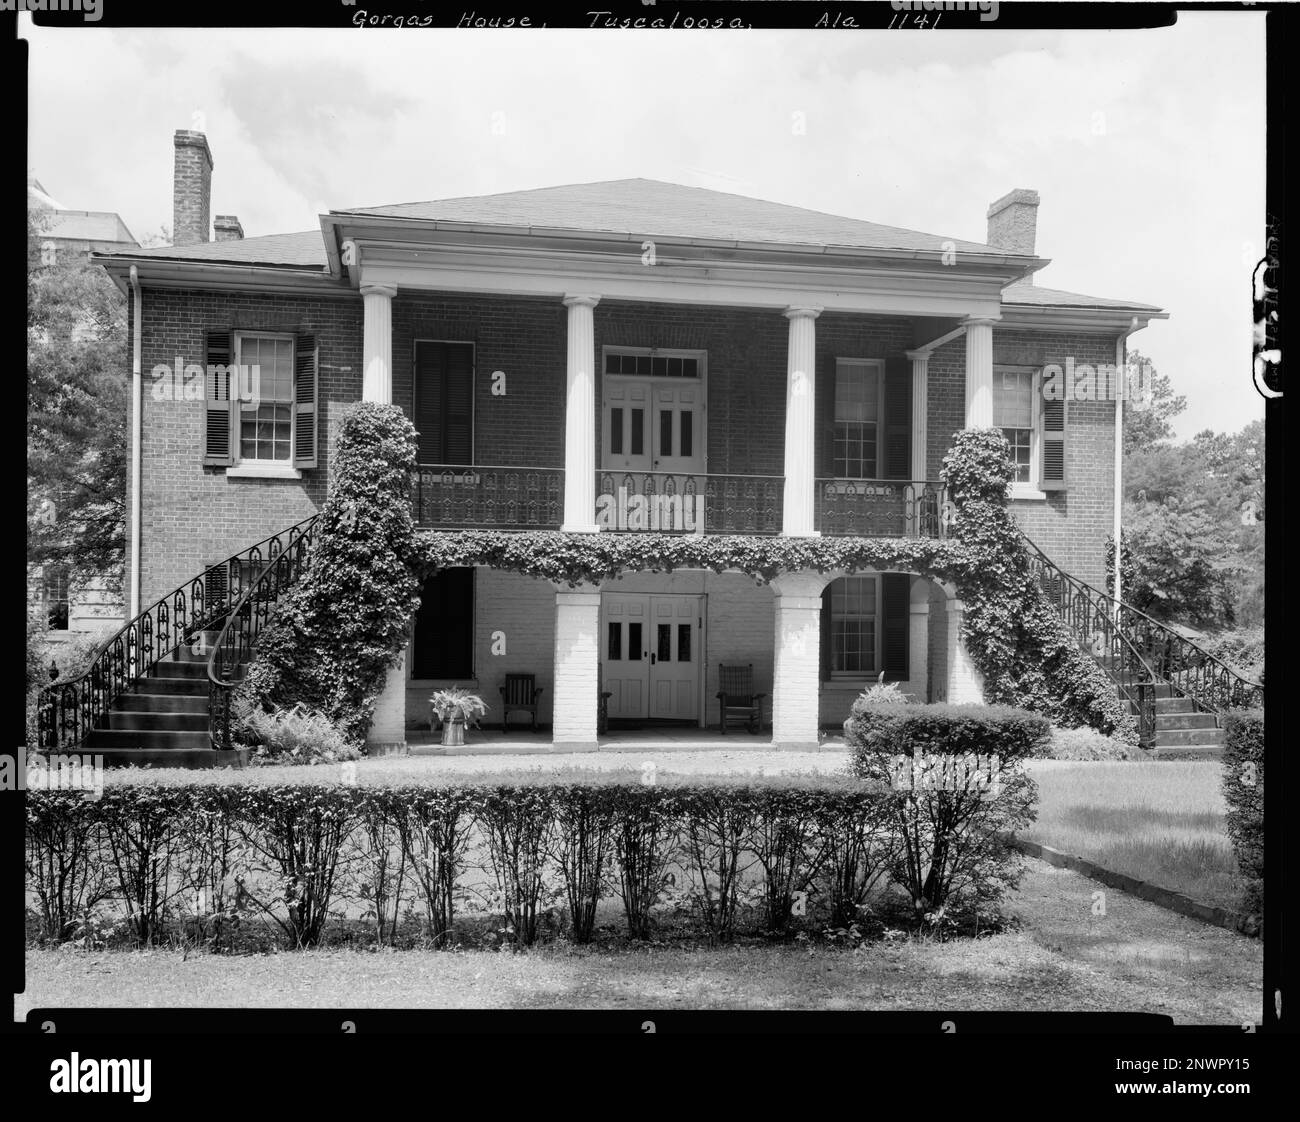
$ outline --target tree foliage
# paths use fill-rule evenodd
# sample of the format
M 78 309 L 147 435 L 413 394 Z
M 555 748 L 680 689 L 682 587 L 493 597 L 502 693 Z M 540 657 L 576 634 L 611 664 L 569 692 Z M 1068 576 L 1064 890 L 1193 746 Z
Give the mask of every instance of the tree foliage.
M 103 270 L 64 250 L 51 254 L 40 243 L 41 219 L 29 212 L 27 266 L 28 294 L 27 350 L 28 394 L 27 405 L 28 561 L 35 564 L 66 563 L 75 578 L 102 577 L 112 586 L 120 586 L 125 548 L 128 390 L 125 299 Z

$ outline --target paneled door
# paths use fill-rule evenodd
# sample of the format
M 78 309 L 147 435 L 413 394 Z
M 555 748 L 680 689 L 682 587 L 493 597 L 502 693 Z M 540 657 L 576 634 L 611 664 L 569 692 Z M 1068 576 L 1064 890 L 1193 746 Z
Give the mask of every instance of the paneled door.
M 607 715 L 614 720 L 658 719 L 696 721 L 700 716 L 703 600 L 700 596 L 605 593 L 602 597 L 602 668 L 604 688 L 611 693 Z

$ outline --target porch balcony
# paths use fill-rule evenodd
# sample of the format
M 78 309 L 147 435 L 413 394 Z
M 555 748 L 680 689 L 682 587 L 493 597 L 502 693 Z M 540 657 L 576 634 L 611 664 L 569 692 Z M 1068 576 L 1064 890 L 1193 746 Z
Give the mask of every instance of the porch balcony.
M 775 535 L 783 532 L 784 477 L 767 475 L 597 471 L 595 523 L 603 532 Z M 413 502 L 417 525 L 423 529 L 557 530 L 562 526 L 564 505 L 564 470 L 560 468 L 486 465 L 420 465 L 413 481 Z M 946 537 L 946 491 L 942 482 L 819 478 L 815 482 L 815 527 L 824 536 Z

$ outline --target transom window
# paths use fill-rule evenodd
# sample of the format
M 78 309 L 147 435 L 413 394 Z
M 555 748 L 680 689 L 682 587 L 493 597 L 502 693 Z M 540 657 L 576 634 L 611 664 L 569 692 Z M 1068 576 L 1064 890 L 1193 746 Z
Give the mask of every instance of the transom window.
M 291 335 L 243 334 L 236 334 L 236 362 L 242 380 L 247 379 L 253 400 L 241 400 L 239 404 L 239 456 L 242 461 L 287 462 L 292 458 L 294 399 L 293 395 L 294 341 Z M 259 368 L 257 380 L 252 379 L 253 367 Z
M 830 584 L 831 676 L 860 677 L 877 673 L 880 661 L 879 645 L 880 629 L 878 625 L 880 600 L 879 576 L 842 577 Z
M 833 472 L 838 478 L 877 479 L 883 383 L 881 364 L 878 360 L 836 359 L 833 448 Z
M 605 374 L 626 376 L 698 378 L 700 374 L 700 361 L 698 356 L 638 349 L 608 349 L 605 353 Z
M 1027 483 L 1033 479 L 1034 450 L 1035 402 L 1034 391 L 1035 379 L 1033 371 L 999 369 L 994 372 L 993 399 L 993 425 L 1001 430 L 1009 442 L 1011 457 L 1017 467 L 1013 481 Z

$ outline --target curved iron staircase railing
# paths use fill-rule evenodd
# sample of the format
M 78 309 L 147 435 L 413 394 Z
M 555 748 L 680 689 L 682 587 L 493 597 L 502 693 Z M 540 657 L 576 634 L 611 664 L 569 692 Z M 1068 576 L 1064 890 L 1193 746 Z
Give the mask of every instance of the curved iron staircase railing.
M 233 688 L 238 684 L 234 676 L 251 656 L 256 638 L 268 621 L 281 595 L 291 587 L 305 569 L 316 521 L 315 516 L 290 529 L 284 548 L 270 561 L 233 606 L 213 646 L 207 663 L 209 735 L 214 749 L 231 750 L 230 723 Z
M 234 605 L 286 547 L 285 540 L 316 520 L 314 516 L 285 531 L 268 537 L 214 565 L 147 607 L 102 644 L 87 668 L 75 677 L 41 688 L 38 701 L 38 725 L 40 749 L 53 752 L 72 752 L 107 716 L 114 702 L 162 659 L 227 616 Z
M 1251 681 L 1220 659 L 1139 610 L 1064 572 L 1022 532 L 1031 568 L 1050 605 L 1054 607 L 1077 641 L 1084 645 L 1111 675 L 1139 718 L 1139 737 L 1145 744 L 1155 729 L 1155 686 L 1169 685 L 1172 696 L 1189 698 L 1198 711 L 1220 715 L 1226 708 L 1264 706 L 1264 683 Z

